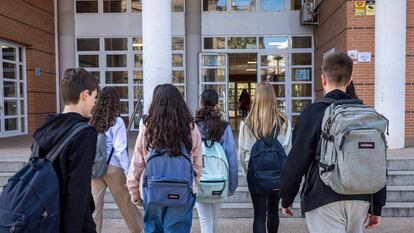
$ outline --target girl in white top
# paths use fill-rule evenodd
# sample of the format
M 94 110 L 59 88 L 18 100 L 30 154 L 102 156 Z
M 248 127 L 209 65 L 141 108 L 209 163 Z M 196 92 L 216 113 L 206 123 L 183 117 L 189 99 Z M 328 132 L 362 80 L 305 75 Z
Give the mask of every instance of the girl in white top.
M 251 109 L 245 121 L 241 122 L 239 134 L 239 147 L 240 161 L 243 169 L 246 174 L 252 148 L 258 138 L 269 137 L 276 126 L 279 132 L 277 138 L 284 148 L 286 155 L 289 151 L 291 146 L 291 126 L 289 121 L 285 115 L 279 111 L 275 92 L 271 84 L 266 82 L 262 82 L 257 86 L 256 93 Z M 266 224 L 268 233 L 276 233 L 278 229 L 279 223 L 278 209 L 279 203 L 279 192 L 267 194 L 265 193 L 250 193 L 252 199 L 254 210 L 254 214 L 253 233 L 266 233 Z

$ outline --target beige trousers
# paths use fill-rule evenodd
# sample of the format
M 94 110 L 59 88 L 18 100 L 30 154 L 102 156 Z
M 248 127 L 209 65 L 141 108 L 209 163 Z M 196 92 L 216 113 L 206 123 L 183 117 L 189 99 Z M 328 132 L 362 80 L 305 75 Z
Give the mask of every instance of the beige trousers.
M 116 203 L 131 233 L 141 233 L 143 229 L 143 217 L 141 213 L 135 205 L 131 201 L 130 195 L 126 186 L 126 178 L 124 173 L 122 169 L 114 166 L 109 165 L 106 175 L 100 178 L 92 178 L 92 193 L 94 200 L 95 206 L 95 210 L 93 216 L 96 226 L 97 233 L 100 233 L 102 228 L 102 219 L 103 215 L 104 197 L 107 186 L 109 188 Z

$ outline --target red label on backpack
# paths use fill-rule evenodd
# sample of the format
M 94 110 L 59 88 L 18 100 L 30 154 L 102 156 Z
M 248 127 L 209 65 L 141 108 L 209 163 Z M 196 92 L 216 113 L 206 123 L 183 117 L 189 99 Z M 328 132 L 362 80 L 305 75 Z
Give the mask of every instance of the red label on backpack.
M 358 149 L 375 149 L 375 142 L 359 142 L 358 145 Z
M 168 199 L 179 199 L 180 197 L 180 195 L 176 194 L 168 194 Z

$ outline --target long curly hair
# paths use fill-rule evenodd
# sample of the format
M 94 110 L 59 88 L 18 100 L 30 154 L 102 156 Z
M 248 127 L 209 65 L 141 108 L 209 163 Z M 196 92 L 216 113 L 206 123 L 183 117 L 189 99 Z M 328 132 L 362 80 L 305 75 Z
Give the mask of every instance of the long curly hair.
M 195 120 L 197 124 L 203 124 L 204 126 L 206 139 L 217 141 L 220 140 L 227 126 L 227 122 L 222 121 L 222 115 L 217 107 L 219 100 L 218 94 L 215 90 L 207 89 L 203 91 L 201 97 L 201 101 L 200 105 L 201 105 L 200 109 L 196 113 Z
M 116 119 L 120 114 L 120 98 L 118 93 L 116 89 L 112 87 L 105 87 L 99 92 L 97 102 L 92 112 L 91 125 L 95 127 L 99 133 L 103 133 L 105 132 L 116 123 Z
M 148 143 L 146 146 L 147 150 L 154 149 L 158 152 L 165 149 L 173 155 L 178 155 L 182 153 L 183 146 L 189 154 L 192 149 L 192 141 L 191 132 L 194 127 L 194 122 L 191 114 L 187 107 L 183 98 L 176 87 L 170 84 L 163 84 L 157 86 L 154 90 L 153 95 L 153 99 L 148 112 L 148 116 L 145 118 L 144 125 L 147 127 L 144 135 Z

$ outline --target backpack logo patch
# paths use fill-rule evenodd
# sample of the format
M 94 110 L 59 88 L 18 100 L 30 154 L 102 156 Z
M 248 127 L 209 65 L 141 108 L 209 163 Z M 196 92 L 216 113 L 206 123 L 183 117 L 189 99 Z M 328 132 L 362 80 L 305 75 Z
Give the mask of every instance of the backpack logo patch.
M 359 142 L 358 145 L 358 149 L 375 149 L 375 142 Z

